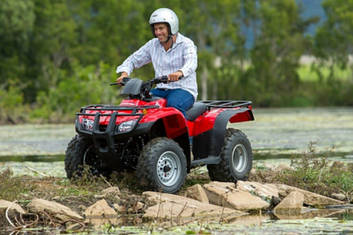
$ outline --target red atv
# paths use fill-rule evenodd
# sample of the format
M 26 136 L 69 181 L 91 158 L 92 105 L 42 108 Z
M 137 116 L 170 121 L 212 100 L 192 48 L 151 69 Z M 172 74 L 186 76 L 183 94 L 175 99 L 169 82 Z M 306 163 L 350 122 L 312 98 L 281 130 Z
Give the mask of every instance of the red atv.
M 86 164 L 92 174 L 108 176 L 114 171 L 134 170 L 142 184 L 147 185 L 149 189 L 170 193 L 175 193 L 181 188 L 190 169 L 200 165 L 207 165 L 208 172 L 211 180 L 236 182 L 234 181 L 246 179 L 252 167 L 252 151 L 250 143 L 245 134 L 237 129 L 227 128 L 228 122 L 233 123 L 254 120 L 250 101 L 196 101 L 192 108 L 187 111 L 186 117 L 178 110 L 172 107 L 166 107 L 166 100 L 159 97 L 152 97 L 149 92 L 155 84 L 166 82 L 168 77 L 164 76 L 145 82 L 135 78 L 126 78 L 119 84 L 124 85 L 121 94 L 127 96 L 119 106 L 107 105 L 90 105 L 82 108 L 77 115 L 75 126 L 77 134 L 70 142 L 66 151 L 65 168 L 68 178 L 80 177 Z

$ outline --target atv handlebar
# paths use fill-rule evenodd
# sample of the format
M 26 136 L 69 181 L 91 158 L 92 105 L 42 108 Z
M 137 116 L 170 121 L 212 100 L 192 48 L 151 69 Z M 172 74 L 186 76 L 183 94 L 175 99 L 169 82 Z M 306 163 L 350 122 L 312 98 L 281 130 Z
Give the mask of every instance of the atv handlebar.
M 154 78 L 148 82 L 152 83 L 151 84 L 168 83 L 168 76 L 164 75 L 166 76 L 162 76 Z M 110 83 L 111 86 L 115 85 L 119 85 L 123 86 L 132 78 L 126 77 L 124 77 L 121 82 L 118 82 Z
M 129 77 L 125 77 L 121 79 L 123 80 L 120 82 L 118 82 L 110 83 L 111 86 L 115 85 L 119 85 L 123 86 L 131 79 Z

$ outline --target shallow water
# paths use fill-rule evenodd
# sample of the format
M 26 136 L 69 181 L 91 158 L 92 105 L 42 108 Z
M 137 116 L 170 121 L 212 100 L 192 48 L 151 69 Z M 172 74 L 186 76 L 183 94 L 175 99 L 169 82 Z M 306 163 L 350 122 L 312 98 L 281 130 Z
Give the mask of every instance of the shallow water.
M 352 157 L 353 153 L 353 108 L 280 108 L 276 109 L 254 109 L 255 121 L 233 124 L 230 127 L 238 128 L 244 131 L 248 136 L 254 149 L 260 152 L 283 153 L 301 153 L 307 150 L 310 142 L 314 142 L 317 150 L 326 152 L 332 150 L 335 152 L 341 152 L 346 153 Z

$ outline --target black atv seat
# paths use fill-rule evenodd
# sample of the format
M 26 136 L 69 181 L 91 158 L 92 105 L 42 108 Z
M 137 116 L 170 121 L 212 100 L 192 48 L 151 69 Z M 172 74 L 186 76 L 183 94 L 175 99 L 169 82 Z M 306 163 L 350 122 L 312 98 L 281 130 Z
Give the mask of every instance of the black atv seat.
M 188 110 L 186 112 L 186 119 L 190 121 L 193 121 L 199 116 L 207 110 L 207 105 L 201 102 L 195 102 L 192 107 Z

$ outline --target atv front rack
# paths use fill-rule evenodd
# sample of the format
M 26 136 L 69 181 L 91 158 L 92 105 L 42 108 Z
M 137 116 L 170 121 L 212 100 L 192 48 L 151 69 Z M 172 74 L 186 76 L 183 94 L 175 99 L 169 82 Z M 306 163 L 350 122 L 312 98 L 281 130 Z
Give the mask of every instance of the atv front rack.
M 202 101 L 198 101 L 206 105 L 208 109 L 217 108 L 232 108 L 243 107 L 247 107 L 253 103 L 250 101 L 246 101 L 240 100 L 236 101 L 232 100 L 206 100 Z
M 132 113 L 130 114 L 122 114 L 120 115 L 129 116 L 134 116 L 141 115 L 136 112 L 139 110 L 149 109 L 156 108 L 160 107 L 155 105 L 151 106 L 118 106 L 106 105 L 94 104 L 96 105 L 91 105 L 84 107 L 82 107 L 79 113 L 76 113 L 76 115 L 90 115 L 86 113 L 87 110 L 98 111 L 118 111 L 116 112 L 123 111 L 130 111 L 131 109 Z M 94 113 L 93 117 L 95 115 Z
M 93 142 L 96 148 L 99 149 L 100 154 L 114 154 L 115 152 L 114 148 L 115 142 L 114 138 L 118 133 L 117 132 L 118 128 L 116 123 L 117 117 L 122 116 L 133 116 L 137 117 L 137 120 L 132 128 L 127 132 L 119 134 L 127 134 L 136 129 L 139 122 L 146 113 L 138 111 L 143 110 L 155 108 L 158 108 L 158 106 L 122 106 L 102 105 L 98 104 L 96 105 L 91 105 L 81 108 L 80 112 L 76 113 L 76 125 L 75 123 L 76 132 L 93 138 Z M 85 126 L 84 122 L 80 123 L 80 118 L 85 116 L 95 116 L 94 121 L 89 124 Z M 106 125 L 100 125 L 100 116 L 110 116 L 109 123 Z M 112 111 L 108 113 L 100 113 L 106 111 Z M 92 113 L 87 113 L 87 111 L 92 111 Z M 126 111 L 132 111 L 128 113 Z
M 77 119 L 76 126 L 76 130 L 83 132 L 89 133 L 90 131 L 86 131 L 79 128 L 81 124 L 79 122 L 79 116 L 95 116 L 94 122 L 91 130 L 95 134 L 107 134 L 108 131 L 113 131 L 116 125 L 116 120 L 118 116 L 138 116 L 138 123 L 145 114 L 143 112 L 139 113 L 137 111 L 149 109 L 156 108 L 159 107 L 154 105 L 152 106 L 120 106 L 102 105 L 99 104 L 95 105 L 91 105 L 81 108 L 80 112 L 76 113 Z M 101 116 L 110 116 L 109 124 L 103 130 L 99 123 Z M 100 113 L 103 111 L 112 111 L 109 113 Z M 92 113 L 87 113 L 87 111 L 95 111 Z M 126 113 L 126 111 L 131 111 L 131 113 Z M 124 114 L 119 112 L 124 111 Z

